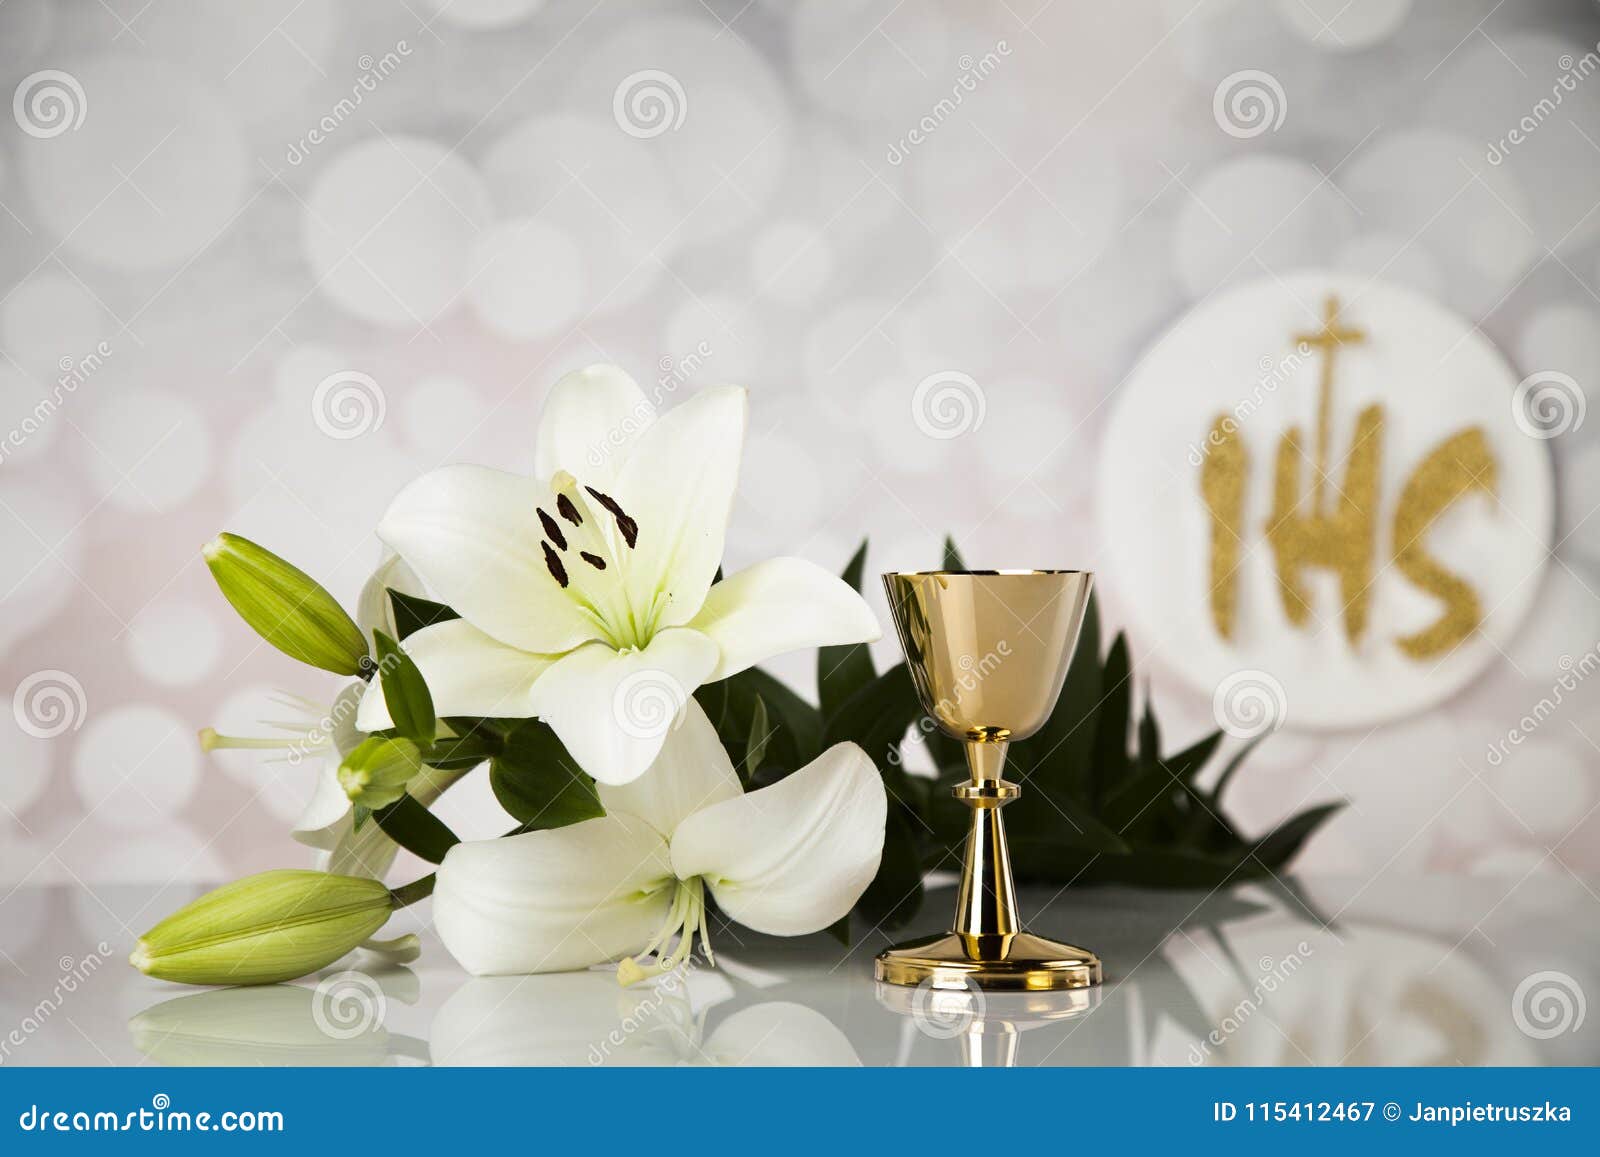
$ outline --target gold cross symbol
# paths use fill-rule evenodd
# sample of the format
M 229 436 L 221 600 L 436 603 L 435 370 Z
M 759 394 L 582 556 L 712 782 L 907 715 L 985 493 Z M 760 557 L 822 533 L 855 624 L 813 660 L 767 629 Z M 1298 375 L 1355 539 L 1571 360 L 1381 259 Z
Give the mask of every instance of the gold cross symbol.
M 1336 295 L 1329 295 L 1325 301 L 1322 327 L 1318 332 L 1295 334 L 1296 344 L 1322 350 L 1323 356 L 1320 378 L 1316 438 L 1315 474 L 1313 479 L 1312 512 L 1322 512 L 1323 481 L 1327 473 L 1331 418 L 1331 397 L 1336 353 L 1344 344 L 1362 344 L 1368 339 L 1365 331 L 1339 324 L 1340 306 Z

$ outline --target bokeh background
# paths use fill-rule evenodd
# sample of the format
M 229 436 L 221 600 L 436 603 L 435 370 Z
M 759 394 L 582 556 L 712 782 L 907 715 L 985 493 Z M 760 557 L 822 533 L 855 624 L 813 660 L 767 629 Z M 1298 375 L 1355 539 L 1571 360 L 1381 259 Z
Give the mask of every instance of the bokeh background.
M 258 642 L 216 593 L 198 551 L 221 528 L 259 539 L 352 600 L 380 553 L 370 528 L 403 481 L 447 460 L 527 469 L 541 398 L 563 371 L 610 360 L 671 396 L 720 381 L 751 388 L 752 421 L 727 565 L 793 552 L 836 569 L 870 535 L 869 569 L 936 566 L 945 532 L 984 565 L 1097 565 L 1106 528 L 1094 524 L 1097 445 L 1109 408 L 1141 349 L 1188 308 L 1236 280 L 1315 267 L 1374 274 L 1432 295 L 1476 324 L 1519 368 L 1600 383 L 1600 11 L 1578 0 L 1177 0 L 1173 3 L 513 0 L 5 0 L 0 9 L 0 90 L 14 99 L 0 126 L 0 436 L 0 685 L 17 708 L 0 718 L 0 883 L 211 880 L 311 859 L 287 834 L 313 770 L 198 750 L 197 728 L 252 733 L 273 688 L 326 700 L 331 686 Z M 1600 636 L 1600 416 L 1552 438 L 1560 491 L 1558 545 L 1522 637 L 1466 692 L 1408 723 L 1335 735 L 1277 732 L 1235 785 L 1235 811 L 1252 831 L 1310 803 L 1348 795 L 1354 805 L 1309 845 L 1302 868 L 1367 876 L 1427 870 L 1524 878 L 1600 871 L 1600 692 L 1585 684 L 1500 767 L 1484 754 Z M 1133 636 L 1134 653 L 1174 744 L 1212 727 L 1210 699 L 1167 678 L 1158 640 Z M 932 437 L 912 406 L 920 382 L 954 372 L 982 388 L 985 421 L 959 438 Z M 499 830 L 487 794 L 466 785 L 440 809 L 465 835 Z M 1493 146 L 1560 87 L 1562 102 L 1498 162 Z M 1218 95 L 1249 83 L 1266 109 L 1238 114 Z M 776 666 L 809 694 L 810 663 Z M 1103 608 L 1114 625 L 1126 618 L 1109 583 Z

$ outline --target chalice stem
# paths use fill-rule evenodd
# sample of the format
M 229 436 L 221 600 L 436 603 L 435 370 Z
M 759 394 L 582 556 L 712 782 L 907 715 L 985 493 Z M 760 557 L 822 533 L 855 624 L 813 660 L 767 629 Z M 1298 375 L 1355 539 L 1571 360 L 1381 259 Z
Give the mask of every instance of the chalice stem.
M 959 793 L 972 812 L 953 931 L 962 937 L 975 959 L 999 958 L 1004 955 L 1004 940 L 1018 931 L 1013 879 L 1000 807 L 1016 796 L 1016 789 L 1001 779 L 1008 743 L 1004 740 L 969 741 L 965 750 L 972 779 L 969 791 Z

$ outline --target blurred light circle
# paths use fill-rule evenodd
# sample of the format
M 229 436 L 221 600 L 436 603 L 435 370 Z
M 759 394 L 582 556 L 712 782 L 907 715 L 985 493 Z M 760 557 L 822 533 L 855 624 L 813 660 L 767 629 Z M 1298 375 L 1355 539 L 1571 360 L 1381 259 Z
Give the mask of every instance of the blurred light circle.
M 0 310 L 0 346 L 16 362 L 36 373 L 42 381 L 54 381 L 57 376 L 81 362 L 88 355 L 98 355 L 99 342 L 113 335 L 98 301 L 80 282 L 65 273 L 54 270 L 40 270 L 12 289 Z
M 545 0 L 427 0 L 428 5 L 444 23 L 467 29 L 488 29 L 509 27 L 522 21 L 542 7 Z
M 303 343 L 293 347 L 280 358 L 273 370 L 273 385 L 276 396 L 291 406 L 306 407 L 310 404 L 319 385 L 331 377 L 352 368 L 352 356 L 348 351 L 314 343 Z
M 5 614 L 0 615 L 0 652 L 16 640 L 43 629 L 80 590 L 75 574 L 81 572 L 83 507 L 72 488 L 58 481 L 19 479 L 0 468 L 0 532 L 4 535 L 6 550 L 0 550 L 0 591 L 5 591 Z
M 780 187 L 788 158 L 792 127 L 787 95 L 770 63 L 735 31 L 692 17 L 673 16 L 632 20 L 589 51 L 573 78 L 572 107 L 612 111 L 619 85 L 637 73 L 662 74 L 667 92 L 684 91 L 683 104 L 674 110 L 674 129 L 640 139 L 612 120 L 611 134 L 617 141 L 658 161 L 668 173 L 684 215 L 673 223 L 684 240 L 705 241 L 723 237 L 756 219 Z
M 478 316 L 490 330 L 505 338 L 524 341 L 548 337 L 563 330 L 579 316 L 586 293 L 584 259 L 578 245 L 563 232 L 535 217 L 502 221 L 481 233 L 473 247 L 472 270 L 467 292 Z
M 753 430 L 747 445 L 737 501 L 750 515 L 749 522 L 768 528 L 768 535 L 791 541 L 809 531 L 821 521 L 826 509 L 826 495 L 821 483 L 824 467 L 800 442 L 781 430 Z
M 221 654 L 222 636 L 218 618 L 210 610 L 189 602 L 163 601 L 144 608 L 129 626 L 126 643 L 131 663 L 139 673 L 156 683 L 168 686 L 181 686 L 195 683 L 213 671 Z
M 1334 260 L 1335 266 L 1341 270 L 1408 287 L 1430 296 L 1438 296 L 1444 283 L 1438 264 L 1430 253 L 1416 237 L 1390 232 L 1374 232 L 1355 237 L 1340 250 Z
M 81 803 L 97 822 L 119 828 L 164 826 L 188 803 L 199 780 L 199 751 L 193 728 L 185 720 L 163 707 L 134 703 L 91 713 L 81 731 L 72 759 L 71 780 Z
M 17 817 L 25 813 L 42 794 L 48 784 L 53 764 L 59 753 L 64 757 L 65 744 L 30 734 L 22 729 L 13 715 L 0 720 L 0 760 L 5 770 L 0 776 L 0 813 L 7 817 Z
M 420 380 L 405 393 L 401 415 L 404 430 L 410 443 L 430 459 L 442 462 L 470 455 L 469 446 L 475 435 L 481 434 L 490 412 L 474 386 L 459 377 L 439 376 Z
M 705 348 L 709 352 L 699 359 L 698 373 L 703 379 L 730 384 L 745 383 L 772 369 L 764 364 L 766 332 L 762 319 L 746 300 L 729 294 L 705 294 L 687 301 L 672 313 L 668 320 L 663 338 L 666 355 L 676 362 Z
M 882 128 L 908 127 L 924 114 L 954 84 L 952 34 L 948 21 L 930 6 L 904 5 L 891 0 L 806 0 L 793 6 L 789 39 L 792 66 L 808 96 L 830 112 Z
M 802 364 L 808 386 L 831 417 L 853 422 L 858 406 L 861 383 L 902 377 L 903 366 L 895 341 L 882 329 L 897 312 L 895 301 L 876 298 L 855 298 L 837 304 L 813 324 L 803 339 Z
M 1486 771 L 1484 777 L 1499 806 L 1496 810 L 1504 828 L 1544 841 L 1558 842 L 1567 837 L 1600 797 L 1600 782 L 1578 753 L 1541 736 L 1535 736 L 1517 748 L 1512 748 L 1503 763 Z
M 1582 388 L 1591 410 L 1600 409 L 1600 314 L 1593 308 L 1574 302 L 1545 306 L 1527 318 L 1516 341 L 1515 352 L 1519 370 L 1525 375 L 1553 372 L 1569 375 Z M 1593 434 L 1581 433 L 1589 427 L 1584 426 L 1572 432 L 1587 442 Z
M 1411 0 L 1362 0 L 1358 4 L 1347 0 L 1278 0 L 1278 10 L 1288 26 L 1303 38 L 1321 48 L 1336 51 L 1353 51 L 1379 43 L 1392 35 L 1404 20 L 1411 7 Z
M 1566 672 L 1586 653 L 1600 644 L 1600 598 L 1594 593 L 1595 581 L 1592 575 L 1579 576 L 1568 566 L 1547 566 L 1544 572 L 1544 578 L 1521 631 L 1507 649 L 1508 659 L 1521 676 L 1537 684 L 1551 684 Z M 1592 492 L 1587 499 L 1585 509 L 1593 508 L 1596 500 Z
M 1491 171 L 1507 174 L 1531 195 L 1517 210 L 1531 225 L 1539 243 L 1567 253 L 1600 236 L 1600 214 L 1594 211 L 1594 189 L 1600 186 L 1600 152 L 1583 139 L 1600 117 L 1600 89 L 1584 61 L 1594 50 L 1594 35 L 1570 38 L 1537 31 L 1497 31 L 1493 37 L 1469 37 L 1439 65 L 1421 94 L 1425 102 L 1417 115 L 1454 132 L 1475 146 L 1455 167 L 1458 187 L 1468 170 L 1486 178 Z M 1421 179 L 1429 175 L 1421 162 L 1409 162 L 1407 169 Z
M 1355 214 L 1309 163 L 1269 154 L 1258 154 L 1219 165 L 1204 175 L 1184 203 L 1175 225 L 1177 264 L 1182 284 L 1196 298 L 1230 283 L 1272 273 L 1280 275 L 1327 262 L 1350 231 Z
M 770 225 L 755 237 L 751 252 L 751 276 L 759 294 L 787 305 L 803 305 L 814 301 L 826 287 L 833 273 L 834 257 L 831 244 L 823 233 L 810 222 L 788 219 Z
M 477 173 L 456 155 L 434 142 L 411 136 L 393 135 L 363 142 L 342 153 L 316 177 L 304 216 L 304 242 L 322 291 L 340 307 L 365 320 L 393 326 L 428 326 L 457 304 L 469 280 L 472 246 L 490 219 L 489 197 Z
M 155 389 L 130 389 L 102 397 L 83 425 L 89 443 L 80 451 L 83 464 L 97 491 L 117 507 L 134 512 L 168 511 L 178 506 L 191 497 L 209 475 L 212 462 L 212 439 L 198 411 L 175 394 Z
M 1381 230 L 1404 240 L 1394 253 L 1397 262 L 1411 249 L 1420 248 L 1441 268 L 1441 299 L 1473 316 L 1499 303 L 1540 250 L 1531 227 L 1532 211 L 1521 185 L 1508 170 L 1481 164 L 1481 146 L 1472 139 L 1424 129 L 1380 134 L 1341 169 L 1337 180 L 1360 214 L 1363 227 Z
M 23 171 L 38 218 L 71 250 L 120 269 L 150 269 L 182 261 L 216 240 L 229 226 L 244 195 L 251 164 L 238 128 L 215 95 L 170 67 L 151 60 L 122 56 L 107 56 L 71 65 L 70 71 L 86 93 L 88 111 L 81 127 L 47 140 L 28 140 L 21 152 Z
M 520 123 L 493 144 L 483 162 L 483 175 L 497 210 L 507 218 L 537 218 L 576 245 L 586 268 L 583 307 L 604 314 L 639 300 L 653 285 L 662 271 L 662 260 L 671 255 L 681 242 L 675 231 L 682 218 L 683 207 L 662 161 L 618 131 L 611 120 L 562 114 L 536 116 Z
M 339 70 L 330 52 L 336 38 L 337 20 L 334 0 L 251 0 L 243 5 L 229 0 L 163 0 L 142 9 L 130 22 L 145 52 L 168 59 L 190 74 L 227 87 L 242 115 L 252 120 L 295 107 L 284 98 Z M 351 57 L 347 71 L 357 64 Z
M 60 416 L 52 385 L 24 374 L 0 361 L 0 463 L 22 463 L 36 461 L 57 438 L 65 422 Z

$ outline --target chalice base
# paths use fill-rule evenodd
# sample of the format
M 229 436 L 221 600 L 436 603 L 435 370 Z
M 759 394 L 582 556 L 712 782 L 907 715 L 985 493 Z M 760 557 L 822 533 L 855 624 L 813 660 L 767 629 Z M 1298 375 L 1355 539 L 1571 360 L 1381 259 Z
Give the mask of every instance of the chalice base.
M 971 985 L 986 991 L 1044 991 L 1092 987 L 1102 982 L 1101 959 L 1088 950 L 1022 932 L 1003 934 L 970 935 L 955 933 L 893 947 L 880 954 L 875 961 L 875 978 L 888 984 L 915 986 L 931 980 L 933 987 L 961 988 Z

